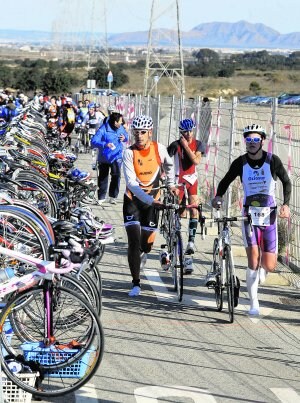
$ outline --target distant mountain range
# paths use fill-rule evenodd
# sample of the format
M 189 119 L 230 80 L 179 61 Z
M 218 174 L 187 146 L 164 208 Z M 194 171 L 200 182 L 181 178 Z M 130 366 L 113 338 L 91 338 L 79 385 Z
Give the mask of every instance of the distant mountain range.
M 300 32 L 295 32 L 287 34 L 281 34 L 277 31 L 261 23 L 254 24 L 244 21 L 240 21 L 235 23 L 215 22 L 200 24 L 188 32 L 182 31 L 182 46 L 197 48 L 201 47 L 216 48 L 226 48 L 249 49 L 253 48 L 268 49 L 285 49 L 300 50 Z M 51 43 L 52 37 L 52 32 L 34 31 L 0 30 L 0 43 L 39 44 L 47 44 Z M 137 32 L 129 32 L 113 34 L 108 34 L 108 45 L 112 47 L 123 47 L 146 46 L 148 41 L 148 31 L 141 31 Z M 176 32 L 164 29 L 153 30 L 153 44 L 163 47 L 171 45 L 170 38 L 176 38 Z

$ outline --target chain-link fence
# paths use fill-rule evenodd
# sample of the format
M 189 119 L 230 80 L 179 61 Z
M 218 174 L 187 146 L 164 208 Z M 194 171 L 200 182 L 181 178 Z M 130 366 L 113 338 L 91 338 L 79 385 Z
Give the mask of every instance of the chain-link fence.
M 238 102 L 237 98 L 233 98 L 230 102 L 222 99 L 212 102 L 205 102 L 200 96 L 196 99 L 188 99 L 172 97 L 146 97 L 140 96 L 104 97 L 98 97 L 94 100 L 98 102 L 105 108 L 113 103 L 117 110 L 121 112 L 130 124 L 134 116 L 140 114 L 150 115 L 154 121 L 153 138 L 166 145 L 178 138 L 178 123 L 180 119 L 190 117 L 196 122 L 196 137 L 206 144 L 206 155 L 199 167 L 199 190 L 202 201 L 209 205 L 220 179 L 225 175 L 232 161 L 245 151 L 242 133 L 244 127 L 252 123 L 256 123 L 264 127 L 268 134 L 265 149 L 278 155 L 288 171 L 292 184 L 292 195 L 290 204 L 291 212 L 290 221 L 279 219 L 279 254 L 289 267 L 300 268 L 300 250 L 299 246 L 300 236 L 299 216 L 300 212 L 300 200 L 297 196 L 297 190 L 300 185 L 300 109 L 296 106 L 279 106 L 276 98 L 273 99 L 271 104 L 263 105 L 244 104 Z M 242 187 L 238 178 L 230 187 L 227 193 L 226 204 L 226 213 L 233 215 L 241 211 L 242 201 Z M 280 180 L 277 180 L 277 203 L 282 204 L 282 188 Z

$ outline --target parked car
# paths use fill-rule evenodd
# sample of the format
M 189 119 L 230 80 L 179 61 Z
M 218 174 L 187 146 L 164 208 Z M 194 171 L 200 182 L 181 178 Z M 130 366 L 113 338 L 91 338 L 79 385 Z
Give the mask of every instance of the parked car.
M 83 90 L 83 94 L 89 94 L 107 96 L 121 96 L 119 95 L 121 94 L 116 91 L 109 89 L 102 89 L 97 88 L 93 89 L 85 89 Z

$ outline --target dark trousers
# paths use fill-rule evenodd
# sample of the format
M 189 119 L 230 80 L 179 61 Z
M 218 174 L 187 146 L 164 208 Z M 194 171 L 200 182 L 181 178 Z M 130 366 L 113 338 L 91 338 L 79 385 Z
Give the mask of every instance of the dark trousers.
M 109 197 L 116 198 L 118 197 L 120 187 L 121 169 L 121 160 L 117 160 L 110 164 L 102 163 L 98 163 L 99 174 L 98 175 L 98 199 L 100 200 L 105 199 L 107 193 L 109 178 L 109 172 L 110 170 L 111 179 L 109 187 Z

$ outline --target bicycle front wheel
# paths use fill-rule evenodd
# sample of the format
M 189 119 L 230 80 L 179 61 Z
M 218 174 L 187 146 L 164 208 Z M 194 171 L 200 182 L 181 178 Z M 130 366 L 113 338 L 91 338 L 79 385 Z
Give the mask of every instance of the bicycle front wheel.
M 183 275 L 184 267 L 183 250 L 183 246 L 182 237 L 180 232 L 177 232 L 173 241 L 174 242 L 172 254 L 172 271 L 174 287 L 174 291 L 177 291 L 178 301 L 180 302 L 182 301 L 183 293 Z
M 219 243 L 218 238 L 214 238 L 213 251 L 213 257 L 212 270 L 216 275 L 216 282 L 214 286 L 216 304 L 217 308 L 218 311 L 222 311 L 223 307 L 223 287 L 221 277 L 221 272 L 219 250 L 219 246 L 218 248 Z
M 227 299 L 228 307 L 229 319 L 230 323 L 233 323 L 234 319 L 234 287 L 233 268 L 231 254 L 231 250 L 229 246 L 226 246 L 225 251 L 224 249 L 225 257 L 226 279 L 226 283 Z
M 43 290 L 39 287 L 20 294 L 2 310 L 0 318 L 0 336 L 1 344 L 0 355 L 1 365 L 6 375 L 11 381 L 24 390 L 36 396 L 43 397 L 48 397 L 60 396 L 75 391 L 84 385 L 95 374 L 102 360 L 104 345 L 104 337 L 100 320 L 91 305 L 83 298 L 69 290 L 62 287 L 56 287 L 56 296 L 53 308 L 53 333 L 50 339 L 46 336 L 44 326 L 45 310 Z M 11 368 L 21 368 L 23 373 L 27 371 L 36 375 L 35 382 L 29 385 L 25 382 L 25 378 L 18 376 L 18 372 L 12 372 Z M 12 327 L 7 332 L 7 324 Z M 19 338 L 21 332 L 23 337 Z M 41 316 L 35 314 L 39 312 Z

